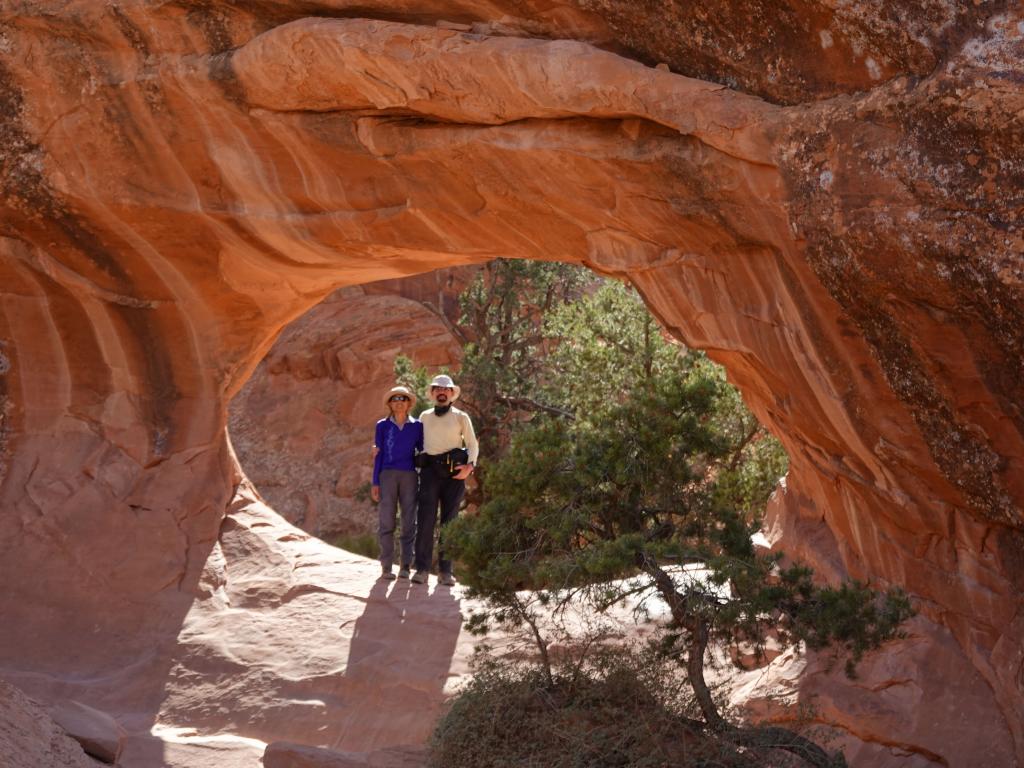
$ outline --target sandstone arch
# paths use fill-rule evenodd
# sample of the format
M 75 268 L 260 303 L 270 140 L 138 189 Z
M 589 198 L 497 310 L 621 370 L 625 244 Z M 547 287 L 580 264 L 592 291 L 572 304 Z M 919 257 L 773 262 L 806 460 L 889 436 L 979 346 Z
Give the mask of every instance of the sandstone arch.
M 621 53 L 638 46 L 619 3 L 506 2 L 443 4 L 256 3 L 248 11 L 226 4 L 76 3 L 53 0 L 0 11 L 0 494 L 3 582 L 0 654 L 4 667 L 51 689 L 75 688 L 75 671 L 92 669 L 94 687 L 154 699 L 165 646 L 187 611 L 239 478 L 223 432 L 225 404 L 282 326 L 338 286 L 503 256 L 574 260 L 633 280 L 670 330 L 726 364 L 756 413 L 784 439 L 794 467 L 774 519 L 784 544 L 832 575 L 847 573 L 903 585 L 921 601 L 924 636 L 954 639 L 963 674 L 991 690 L 994 743 L 1024 758 L 1021 589 L 1024 573 L 1020 512 L 1024 491 L 1022 190 L 1022 22 L 1019 12 L 973 10 L 924 24 L 913 44 L 868 16 L 851 20 L 809 5 L 781 5 L 808 25 L 886 60 L 853 73 L 823 59 L 817 85 L 801 78 L 815 63 L 776 51 L 784 65 L 759 79 L 749 68 L 728 76 L 739 86 L 790 107 L 637 63 Z M 702 47 L 705 74 L 727 58 Z M 657 23 L 652 11 L 638 10 L 636 29 Z M 670 63 L 687 68 L 686 46 Z

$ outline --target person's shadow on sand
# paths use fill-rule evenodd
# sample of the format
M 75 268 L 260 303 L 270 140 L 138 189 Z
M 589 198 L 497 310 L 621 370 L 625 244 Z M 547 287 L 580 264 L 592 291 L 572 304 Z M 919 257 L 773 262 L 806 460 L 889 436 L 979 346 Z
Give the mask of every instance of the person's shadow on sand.
M 344 679 L 345 704 L 333 749 L 360 752 L 401 745 L 420 745 L 427 741 L 441 713 L 444 700 L 443 692 L 462 626 L 460 602 L 449 587 L 416 585 L 404 580 L 391 582 L 378 580 L 371 589 L 363 612 L 355 623 Z

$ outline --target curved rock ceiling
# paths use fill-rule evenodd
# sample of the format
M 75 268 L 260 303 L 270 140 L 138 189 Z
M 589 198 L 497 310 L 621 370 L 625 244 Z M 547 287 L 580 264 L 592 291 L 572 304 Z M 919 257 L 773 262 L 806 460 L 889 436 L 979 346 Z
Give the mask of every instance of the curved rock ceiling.
M 0 558 L 3 667 L 66 686 L 84 669 L 125 697 L 160 696 L 137 681 L 160 674 L 160 649 L 176 635 L 239 479 L 224 429 L 226 405 L 283 326 L 337 287 L 506 256 L 574 261 L 633 280 L 672 333 L 724 363 L 756 412 L 786 442 L 793 468 L 768 522 L 778 544 L 832 576 L 847 574 L 907 588 L 920 605 L 919 640 L 945 648 L 991 696 L 988 710 L 958 711 L 955 689 L 933 703 L 959 727 L 982 715 L 993 754 L 1024 759 L 1024 539 L 1020 533 L 1024 485 L 1024 71 L 1024 18 L 1013 4 L 761 2 L 688 4 L 591 0 L 152 2 L 21 1 L 0 8 Z

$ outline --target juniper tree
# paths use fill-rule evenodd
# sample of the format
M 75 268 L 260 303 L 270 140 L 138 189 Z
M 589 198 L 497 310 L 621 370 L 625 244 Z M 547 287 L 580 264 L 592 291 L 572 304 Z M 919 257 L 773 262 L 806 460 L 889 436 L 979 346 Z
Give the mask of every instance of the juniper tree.
M 851 650 L 852 660 L 894 635 L 911 609 L 897 589 L 880 595 L 857 581 L 830 588 L 816 584 L 810 569 L 797 565 L 782 566 L 779 554 L 758 553 L 751 542 L 767 500 L 785 470 L 786 457 L 779 444 L 752 417 L 720 369 L 701 355 L 665 338 L 635 292 L 612 282 L 591 294 L 553 308 L 542 327 L 548 352 L 535 366 L 530 398 L 548 404 L 514 425 L 506 455 L 488 466 L 486 497 L 478 515 L 457 520 L 445 536 L 461 565 L 460 578 L 491 607 L 476 623 L 492 619 L 531 627 L 542 659 L 548 664 L 546 642 L 536 623 L 536 600 L 549 607 L 574 595 L 600 611 L 632 594 L 638 601 L 657 593 L 672 614 L 661 650 L 684 666 L 705 727 L 738 743 L 756 744 L 766 739 L 819 765 L 832 765 L 831 758 L 810 742 L 778 729 L 739 729 L 725 721 L 704 677 L 709 643 L 745 640 L 759 647 L 771 627 L 787 642 L 803 640 L 818 648 L 837 643 Z M 704 564 L 699 579 L 685 565 Z
M 460 316 L 455 324 L 431 306 L 463 348 L 460 369 L 455 376 L 462 390 L 459 406 L 471 414 L 481 449 L 481 459 L 474 486 L 467 488 L 467 502 L 475 506 L 481 503 L 486 493 L 487 473 L 490 464 L 504 454 L 512 434 L 536 412 L 569 416 L 568 412 L 546 400 L 543 391 L 551 370 L 548 357 L 557 339 L 545 330 L 545 320 L 559 309 L 573 302 L 602 280 L 592 272 L 582 267 L 560 263 L 497 259 L 485 265 L 459 297 Z M 395 366 L 396 379 L 421 393 L 429 378 L 426 369 L 418 368 L 408 358 L 398 357 Z M 419 411 L 429 406 L 421 402 Z
M 483 455 L 491 458 L 502 455 L 519 423 L 534 413 L 569 414 L 539 397 L 550 374 L 548 358 L 553 338 L 545 329 L 545 319 L 573 302 L 582 295 L 588 285 L 600 279 L 585 268 L 559 263 L 499 259 L 487 264 L 460 297 L 459 329 L 464 341 L 460 378 L 463 388 L 464 405 L 473 415 Z

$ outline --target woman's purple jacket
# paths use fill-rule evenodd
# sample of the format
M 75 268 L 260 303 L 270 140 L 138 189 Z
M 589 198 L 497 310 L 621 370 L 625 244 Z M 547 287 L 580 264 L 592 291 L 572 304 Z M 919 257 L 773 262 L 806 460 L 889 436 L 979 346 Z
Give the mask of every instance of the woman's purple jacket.
M 376 425 L 374 445 L 379 449 L 375 458 L 372 483 L 375 487 L 380 484 L 380 474 L 382 470 L 391 469 L 414 471 L 414 453 L 423 450 L 423 423 L 409 416 L 401 429 L 390 417 L 379 420 Z

